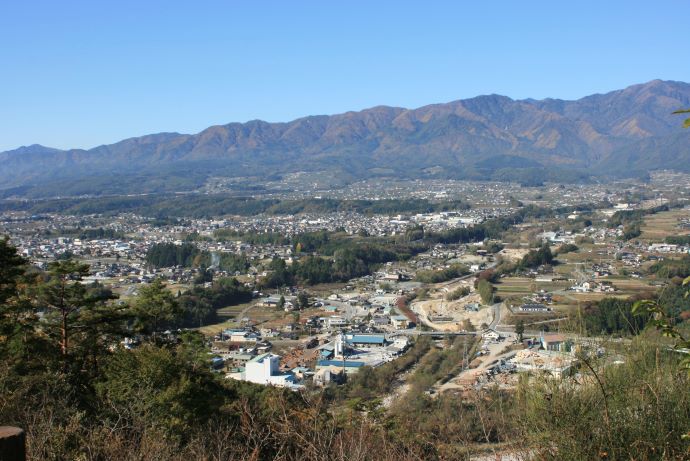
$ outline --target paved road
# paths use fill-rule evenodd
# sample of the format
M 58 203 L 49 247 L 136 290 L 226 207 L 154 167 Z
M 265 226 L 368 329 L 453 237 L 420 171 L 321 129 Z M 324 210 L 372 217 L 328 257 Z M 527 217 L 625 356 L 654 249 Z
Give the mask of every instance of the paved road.
M 486 264 L 485 268 L 475 272 L 472 272 L 463 276 L 444 282 L 441 282 L 436 285 L 439 287 L 446 287 L 453 284 L 458 282 L 469 278 L 474 277 L 487 270 L 494 268 L 499 264 L 495 261 L 488 264 Z
M 501 318 L 501 309 L 502 303 L 497 303 L 492 306 L 493 310 L 493 320 L 489 326 L 490 329 L 494 329 L 499 325 Z
M 460 331 L 438 331 L 434 330 L 430 331 L 425 331 L 410 329 L 405 330 L 395 330 L 394 333 L 399 335 L 414 336 L 475 336 L 479 333 L 476 332 Z
M 349 302 L 346 302 L 338 300 L 333 300 L 317 298 L 317 301 L 321 302 L 325 306 L 334 306 L 338 308 L 338 312 L 333 312 L 332 315 L 336 315 L 344 317 L 346 320 L 350 321 L 354 317 L 360 315 L 366 315 L 368 312 L 368 310 L 360 307 L 350 305 Z

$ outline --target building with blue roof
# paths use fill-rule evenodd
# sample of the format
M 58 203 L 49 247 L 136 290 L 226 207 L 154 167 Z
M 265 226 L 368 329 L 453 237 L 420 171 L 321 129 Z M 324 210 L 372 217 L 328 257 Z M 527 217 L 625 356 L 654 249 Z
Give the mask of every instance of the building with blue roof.
M 382 347 L 388 344 L 388 342 L 383 334 L 348 334 L 344 337 L 346 344 L 352 347 L 363 347 L 367 348 L 376 347 Z
M 320 356 L 325 359 L 330 359 L 334 354 L 333 349 L 325 349 L 325 348 L 320 350 Z

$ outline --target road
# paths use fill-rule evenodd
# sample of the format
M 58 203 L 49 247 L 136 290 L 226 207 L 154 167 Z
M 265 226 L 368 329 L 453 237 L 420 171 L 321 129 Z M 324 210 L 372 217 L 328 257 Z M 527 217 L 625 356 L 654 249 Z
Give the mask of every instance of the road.
M 395 330 L 394 333 L 398 335 L 413 336 L 475 336 L 479 333 L 475 332 L 461 331 L 424 331 L 413 329 L 407 329 L 405 330 Z
M 369 311 L 366 309 L 357 306 L 353 306 L 348 302 L 337 300 L 333 300 L 317 298 L 317 301 L 323 303 L 324 306 L 333 306 L 337 307 L 338 311 L 331 314 L 338 315 L 343 317 L 349 322 L 353 317 L 366 315 Z
M 477 357 L 482 362 L 475 368 L 462 370 L 458 375 L 442 385 L 434 385 L 434 389 L 439 393 L 453 389 L 462 389 L 468 381 L 474 381 L 478 377 L 486 372 L 490 365 L 501 359 L 506 359 L 511 357 L 516 353 L 513 351 L 503 352 L 507 346 L 515 339 L 515 333 L 501 333 L 506 338 L 498 342 L 494 342 L 487 344 L 488 354 Z M 502 303 L 497 303 L 491 306 L 493 310 L 493 319 L 488 328 L 495 329 L 499 326 L 501 319 L 501 311 Z
M 477 357 L 482 361 L 476 368 L 462 370 L 458 375 L 447 382 L 439 386 L 434 386 L 438 393 L 442 393 L 449 390 L 456 389 L 463 389 L 470 383 L 475 381 L 478 377 L 486 373 L 487 369 L 496 362 L 502 359 L 508 359 L 514 355 L 516 351 L 503 352 L 508 345 L 512 342 L 514 336 L 510 335 L 504 340 L 486 345 L 489 354 Z
M 253 303 L 246 307 L 236 315 L 234 320 L 240 322 L 244 321 L 243 320 L 246 316 L 249 310 L 250 310 L 257 305 Z
M 501 309 L 502 303 L 497 303 L 492 306 L 493 310 L 493 319 L 490 325 L 489 324 L 489 329 L 494 329 L 499 325 L 501 318 Z
M 467 274 L 458 278 L 453 279 L 448 281 L 437 284 L 438 288 L 444 288 L 454 284 L 458 282 L 478 275 L 482 272 L 496 267 L 499 264 L 495 261 L 486 265 L 485 268 L 478 271 Z

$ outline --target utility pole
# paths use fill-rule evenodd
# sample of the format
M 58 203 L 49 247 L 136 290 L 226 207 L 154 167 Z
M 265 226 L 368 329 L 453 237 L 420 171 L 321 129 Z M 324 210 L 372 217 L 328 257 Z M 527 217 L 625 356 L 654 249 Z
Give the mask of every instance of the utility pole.
M 466 370 L 467 362 L 467 341 L 464 337 L 463 339 L 463 357 L 462 370 L 464 371 Z

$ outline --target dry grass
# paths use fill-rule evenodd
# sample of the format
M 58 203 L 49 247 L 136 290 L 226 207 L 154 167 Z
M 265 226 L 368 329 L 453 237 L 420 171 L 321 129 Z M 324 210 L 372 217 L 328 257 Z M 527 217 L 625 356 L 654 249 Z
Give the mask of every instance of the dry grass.
M 678 226 L 678 222 L 679 218 L 686 218 L 690 217 L 690 211 L 685 209 L 677 209 L 646 216 L 641 229 L 642 233 L 641 238 L 644 239 L 660 241 L 669 236 L 690 234 L 688 230 L 681 230 Z
M 569 282 L 539 282 L 532 278 L 526 277 L 507 277 L 502 279 L 500 283 L 496 284 L 497 294 L 503 298 L 513 296 L 522 296 L 533 293 L 535 291 L 544 290 L 548 292 L 565 289 L 571 285 Z

